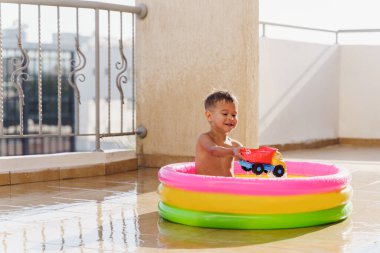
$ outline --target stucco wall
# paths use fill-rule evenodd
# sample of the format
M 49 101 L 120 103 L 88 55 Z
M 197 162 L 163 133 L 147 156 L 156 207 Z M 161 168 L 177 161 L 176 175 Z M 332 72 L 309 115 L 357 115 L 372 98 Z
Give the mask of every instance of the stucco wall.
M 325 45 L 301 42 L 261 38 L 260 43 L 260 145 L 303 143 L 318 140 L 338 138 L 339 100 L 339 45 Z
M 238 128 L 233 135 L 247 146 L 256 146 L 258 139 L 258 101 L 257 97 L 258 85 L 258 0 L 244 0 L 143 0 L 149 10 L 147 17 L 143 20 L 137 20 L 136 27 L 136 71 L 137 93 L 137 125 L 143 124 L 147 129 L 149 134 L 137 143 L 137 151 L 140 155 L 193 156 L 197 136 L 202 132 L 208 131 L 209 127 L 204 117 L 203 98 L 214 88 L 221 88 L 231 90 L 239 99 L 239 115 L 240 119 Z
M 339 133 L 340 137 L 347 138 L 380 139 L 380 108 L 379 104 L 380 86 L 380 73 L 379 69 L 380 63 L 380 46 L 350 45 L 343 45 L 341 48 L 340 101 L 340 110 Z

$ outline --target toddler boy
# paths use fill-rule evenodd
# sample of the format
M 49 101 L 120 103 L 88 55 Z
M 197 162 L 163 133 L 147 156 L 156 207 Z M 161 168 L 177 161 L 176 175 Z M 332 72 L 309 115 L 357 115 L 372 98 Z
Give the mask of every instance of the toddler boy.
M 228 177 L 232 176 L 234 158 L 242 159 L 239 150 L 243 147 L 241 143 L 229 137 L 230 132 L 237 126 L 238 120 L 238 109 L 237 100 L 233 95 L 226 91 L 217 91 L 210 94 L 204 101 L 205 110 L 205 115 L 210 125 L 210 131 L 204 133 L 199 136 L 196 144 L 195 161 L 196 173 L 199 174 L 217 176 L 224 176 Z

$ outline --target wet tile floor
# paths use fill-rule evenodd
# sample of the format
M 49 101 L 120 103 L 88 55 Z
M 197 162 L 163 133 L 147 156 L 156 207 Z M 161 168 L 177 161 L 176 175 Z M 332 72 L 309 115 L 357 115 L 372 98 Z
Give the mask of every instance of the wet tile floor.
M 283 152 L 285 158 L 291 160 L 314 160 L 342 165 L 352 171 L 354 194 L 354 211 L 346 221 L 330 225 L 306 228 L 275 230 L 229 230 L 196 228 L 172 223 L 161 219 L 157 212 L 157 204 L 159 197 L 156 191 L 158 185 L 157 169 L 152 168 L 115 175 L 58 181 L 7 186 L 0 187 L 0 253 L 42 252 L 190 252 L 346 252 L 380 252 L 380 148 L 335 146 L 321 149 Z

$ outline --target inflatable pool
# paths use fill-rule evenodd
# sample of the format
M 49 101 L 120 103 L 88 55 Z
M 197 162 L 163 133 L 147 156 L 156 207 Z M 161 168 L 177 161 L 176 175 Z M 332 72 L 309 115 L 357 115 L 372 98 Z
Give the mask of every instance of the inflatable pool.
M 352 189 L 350 185 L 351 175 L 346 169 L 327 164 L 303 162 L 291 162 L 286 162 L 287 172 L 287 178 L 249 177 L 223 177 L 199 175 L 195 174 L 195 166 L 193 162 L 173 164 L 162 167 L 159 171 L 158 175 L 161 183 L 158 190 L 161 198 L 158 207 L 160 215 L 166 220 L 187 225 L 214 228 L 241 229 L 271 229 L 304 227 L 325 224 L 339 221 L 348 217 L 352 208 L 351 200 L 352 194 Z M 241 166 L 235 162 L 235 172 L 241 172 Z

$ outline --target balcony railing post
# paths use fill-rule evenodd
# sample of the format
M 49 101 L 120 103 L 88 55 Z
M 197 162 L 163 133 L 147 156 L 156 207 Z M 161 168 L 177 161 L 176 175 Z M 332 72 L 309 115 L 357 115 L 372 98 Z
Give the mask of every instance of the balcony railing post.
M 265 37 L 266 35 L 266 30 L 265 32 L 266 26 L 264 22 L 262 25 L 263 30 L 262 31 L 262 37 Z
M 2 24 L 1 5 L 0 6 L 0 136 L 2 136 L 4 132 L 3 133 L 4 129 L 4 98 L 3 77 L 3 63 L 2 65 L 3 59 L 3 37 Z
M 100 61 L 99 56 L 100 58 L 99 33 L 99 9 L 95 9 L 95 71 L 95 86 L 96 84 L 95 93 L 95 104 L 96 108 L 95 113 L 96 113 L 95 117 L 96 121 L 95 123 L 96 133 L 96 146 L 95 151 L 102 151 L 100 147 Z

